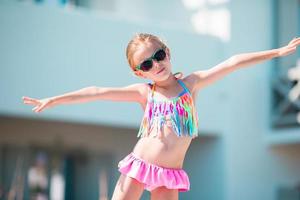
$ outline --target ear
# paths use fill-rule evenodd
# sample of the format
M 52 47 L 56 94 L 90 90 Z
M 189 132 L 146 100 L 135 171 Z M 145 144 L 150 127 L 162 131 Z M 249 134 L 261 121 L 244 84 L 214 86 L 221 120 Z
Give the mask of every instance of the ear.
M 144 75 L 141 71 L 133 71 L 134 75 L 138 76 L 139 77 L 146 78 Z

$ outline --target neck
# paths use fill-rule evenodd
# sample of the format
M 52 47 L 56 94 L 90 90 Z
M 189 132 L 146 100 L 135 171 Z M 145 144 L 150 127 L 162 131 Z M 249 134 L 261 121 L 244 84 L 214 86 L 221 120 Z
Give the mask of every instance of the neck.
M 176 84 L 177 80 L 175 76 L 174 76 L 171 72 L 169 76 L 166 80 L 162 81 L 156 81 L 155 83 L 156 87 L 157 87 L 165 89 L 169 89 L 171 87 L 175 84 Z

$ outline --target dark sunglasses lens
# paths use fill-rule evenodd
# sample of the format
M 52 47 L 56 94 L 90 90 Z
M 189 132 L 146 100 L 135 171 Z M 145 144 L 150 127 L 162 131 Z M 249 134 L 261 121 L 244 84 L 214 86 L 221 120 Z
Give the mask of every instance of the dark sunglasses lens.
M 152 60 L 147 60 L 145 61 L 141 64 L 141 70 L 144 71 L 149 71 L 152 67 L 152 63 L 153 65 Z
M 160 61 L 164 60 L 166 56 L 166 52 L 162 49 L 158 51 L 157 51 L 154 56 L 153 56 L 155 60 Z

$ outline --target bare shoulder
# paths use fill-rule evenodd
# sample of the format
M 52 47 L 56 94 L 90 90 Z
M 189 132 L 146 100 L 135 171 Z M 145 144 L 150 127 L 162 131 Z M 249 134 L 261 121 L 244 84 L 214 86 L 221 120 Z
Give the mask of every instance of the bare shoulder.
M 136 86 L 139 91 L 141 97 L 140 102 L 140 104 L 144 110 L 145 108 L 147 103 L 148 97 L 148 95 L 151 90 L 151 85 L 148 83 L 140 83 L 136 85 Z
M 143 97 L 147 98 L 147 96 L 150 89 L 151 91 L 151 85 L 150 87 L 149 83 L 141 83 L 137 84 L 138 89 L 142 95 Z
M 148 94 L 151 89 L 151 85 L 148 84 L 150 83 L 138 83 L 136 84 L 135 85 L 136 89 L 138 90 L 141 95 L 141 99 L 140 103 L 143 104 L 146 102 L 147 102 Z
M 195 83 L 196 81 L 194 76 L 192 75 L 194 74 L 189 74 L 189 75 L 181 79 L 186 86 L 193 95 L 195 92 Z

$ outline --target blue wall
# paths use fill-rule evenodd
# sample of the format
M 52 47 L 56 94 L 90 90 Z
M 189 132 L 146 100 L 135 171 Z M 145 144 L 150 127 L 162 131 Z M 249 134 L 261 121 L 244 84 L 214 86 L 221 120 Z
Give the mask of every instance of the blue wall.
M 135 32 L 150 32 L 166 38 L 171 49 L 174 72 L 183 71 L 185 75 L 196 70 L 207 69 L 235 54 L 269 49 L 274 48 L 275 35 L 274 30 L 274 2 L 270 0 L 255 0 L 253 1 L 229 1 L 228 6 L 231 16 L 231 40 L 225 43 L 213 36 L 201 35 L 182 30 L 173 30 L 152 24 L 141 24 L 108 15 L 96 14 L 81 10 L 68 10 L 4 1 L 0 2 L 0 22 L 1 26 L 0 37 L 0 67 L 1 85 L 0 114 L 35 118 L 54 119 L 120 126 L 138 127 L 142 114 L 140 106 L 129 103 L 95 102 L 79 105 L 58 106 L 37 115 L 33 113 L 29 107 L 22 104 L 21 99 L 23 95 L 39 98 L 43 98 L 64 93 L 92 85 L 118 87 L 145 81 L 131 75 L 125 56 L 126 44 Z M 200 188 L 202 197 L 206 199 L 247 200 L 274 200 L 280 186 L 293 185 L 300 181 L 299 129 L 295 128 L 291 129 L 273 130 L 270 123 L 271 81 L 271 73 L 274 69 L 274 61 L 270 61 L 239 70 L 201 91 L 196 102 L 199 114 L 200 134 L 222 138 L 222 142 L 215 140 L 211 144 L 192 147 L 188 159 L 187 166 L 195 176 L 191 179 L 205 180 L 208 175 L 201 172 L 205 171 L 212 176 L 220 174 L 218 178 L 214 177 L 209 180 L 207 189 Z M 273 143 L 284 144 L 292 141 L 298 144 L 291 146 L 274 146 Z M 189 199 L 196 199 L 196 193 L 190 193 L 185 196 Z M 214 159 L 211 166 L 203 165 L 211 159 Z M 220 183 L 215 190 L 210 186 L 214 183 Z M 295 58 L 295 54 L 285 59 Z M 194 183 L 192 187 L 198 190 Z
M 149 27 L 99 15 L 95 15 L 83 10 L 76 10 L 72 11 L 38 5 L 2 2 L 0 15 L 2 28 L 1 33 L 1 86 L 2 96 L 0 106 L 0 112 L 4 114 L 32 117 L 38 117 L 31 110 L 29 106 L 24 106 L 21 101 L 21 96 L 29 96 L 35 98 L 44 98 L 61 94 L 93 85 L 107 87 L 119 87 L 148 80 L 138 79 L 132 75 L 127 63 L 125 55 L 125 50 L 128 40 L 137 32 L 151 32 L 167 39 L 167 43 L 171 47 L 174 72 L 182 71 L 186 74 L 199 69 L 205 69 L 222 60 L 224 51 L 223 44 L 214 37 L 204 37 L 186 32 L 172 31 L 155 27 Z M 92 102 L 87 104 L 77 105 L 59 106 L 39 114 L 39 118 L 52 118 L 70 121 L 77 121 L 91 123 L 106 123 L 125 126 L 138 126 L 142 115 L 141 107 L 132 103 L 98 102 Z M 218 91 L 212 91 L 210 97 L 197 104 L 200 109 L 203 127 L 217 128 L 210 115 L 210 109 L 206 110 L 208 102 L 216 102 L 215 110 L 220 109 L 222 104 L 217 95 Z M 201 56 L 206 59 L 197 59 Z M 129 112 L 131 117 L 127 117 Z

